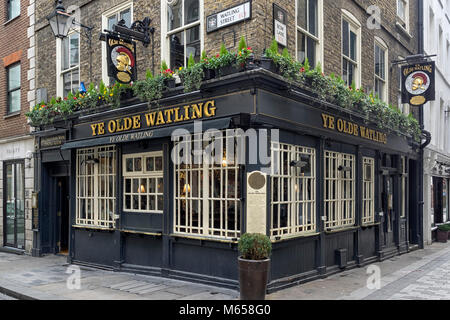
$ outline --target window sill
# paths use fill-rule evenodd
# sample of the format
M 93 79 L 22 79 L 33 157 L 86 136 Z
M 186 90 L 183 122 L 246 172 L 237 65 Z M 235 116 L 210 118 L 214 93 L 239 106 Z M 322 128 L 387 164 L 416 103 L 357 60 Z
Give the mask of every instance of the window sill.
M 74 225 L 71 227 L 78 229 L 83 229 L 87 231 L 91 230 L 94 231 L 114 231 L 117 229 L 111 228 L 102 227 L 90 226 L 78 225 Z
M 151 236 L 162 236 L 162 232 L 150 232 L 134 230 L 125 229 L 121 229 L 120 232 L 125 233 L 135 234 L 139 234 Z
M 382 223 L 380 222 L 375 222 L 377 223 L 362 224 L 361 227 L 363 228 L 367 228 L 379 225 Z
M 396 22 L 396 26 L 398 30 L 399 29 L 403 35 L 407 37 L 411 40 L 413 37 L 405 27 L 404 27 L 398 22 Z
M 359 228 L 358 226 L 353 226 L 349 227 L 345 227 L 333 229 L 329 229 L 324 231 L 325 234 L 334 234 L 338 233 L 351 231 L 355 230 Z
M 314 232 L 316 233 L 299 234 L 288 236 L 282 237 L 279 239 L 271 239 L 271 242 L 274 243 L 281 243 L 281 242 L 293 240 L 297 239 L 313 237 L 318 235 L 321 233 Z
M 10 113 L 4 116 L 3 118 L 4 120 L 18 116 L 20 116 L 21 112 L 22 111 L 15 111 L 17 112 Z
M 21 16 L 20 14 L 10 19 L 3 23 L 3 26 L 5 26 L 9 24 L 19 18 Z
M 231 240 L 214 238 L 198 236 L 189 235 L 181 234 L 170 234 L 170 237 L 177 238 L 182 238 L 196 240 L 207 241 L 224 243 L 237 244 L 238 242 L 238 240 Z

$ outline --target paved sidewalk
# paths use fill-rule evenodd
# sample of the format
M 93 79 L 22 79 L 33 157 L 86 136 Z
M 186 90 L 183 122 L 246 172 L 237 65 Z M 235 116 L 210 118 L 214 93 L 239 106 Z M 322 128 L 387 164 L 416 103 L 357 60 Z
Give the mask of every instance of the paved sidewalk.
M 237 291 L 158 277 L 146 276 L 81 267 L 81 284 L 80 289 L 68 289 L 67 282 L 72 273 L 66 273 L 69 266 L 66 262 L 66 257 L 51 255 L 39 258 L 0 252 L 0 293 L 19 299 L 58 300 L 225 300 L 236 299 L 240 296 Z M 0 300 L 5 299 L 8 298 L 0 294 Z
M 380 268 L 381 274 L 381 285 L 379 290 L 367 288 L 368 274 L 368 266 L 349 270 L 334 275 L 327 278 L 303 284 L 271 294 L 266 299 L 301 300 L 440 300 L 450 300 L 450 244 L 436 243 L 423 249 L 399 256 L 374 264 Z

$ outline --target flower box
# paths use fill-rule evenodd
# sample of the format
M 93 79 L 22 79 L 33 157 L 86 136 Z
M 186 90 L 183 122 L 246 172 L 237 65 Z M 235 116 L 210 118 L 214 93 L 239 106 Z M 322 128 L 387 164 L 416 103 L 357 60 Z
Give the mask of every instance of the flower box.
M 236 73 L 237 73 L 240 71 L 238 67 L 234 64 L 223 67 L 219 68 L 216 74 L 216 76 L 218 72 L 219 77 L 221 77 Z
M 176 86 L 176 80 L 173 78 L 169 78 L 171 79 L 164 79 L 164 84 L 167 88 L 172 89 L 170 88 L 175 88 Z
M 269 58 L 262 57 L 262 58 L 257 61 L 260 67 L 277 74 L 279 73 L 279 67 L 275 64 L 273 60 Z
M 214 69 L 210 69 L 208 68 L 209 69 L 204 69 L 204 73 L 205 73 L 204 79 L 205 81 L 213 79 L 216 77 L 216 71 Z
M 130 88 L 128 88 L 126 89 L 120 93 L 120 100 L 128 100 L 134 97 L 133 90 Z
M 450 232 L 448 231 L 443 231 L 438 229 L 437 232 L 437 241 L 439 242 L 446 243 L 449 237 Z

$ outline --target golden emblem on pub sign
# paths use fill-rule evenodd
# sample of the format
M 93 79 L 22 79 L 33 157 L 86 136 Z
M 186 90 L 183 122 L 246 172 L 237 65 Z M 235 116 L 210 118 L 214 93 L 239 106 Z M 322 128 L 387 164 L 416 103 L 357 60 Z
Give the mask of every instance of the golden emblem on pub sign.
M 134 41 L 132 41 L 109 35 L 107 39 L 108 63 L 108 76 L 112 77 L 117 81 L 124 84 L 128 84 L 136 79 L 136 45 Z
M 407 103 L 418 106 L 424 104 L 429 101 L 433 101 L 435 98 L 434 74 L 435 66 L 434 62 L 426 62 L 402 67 L 403 90 L 402 91 L 402 103 Z

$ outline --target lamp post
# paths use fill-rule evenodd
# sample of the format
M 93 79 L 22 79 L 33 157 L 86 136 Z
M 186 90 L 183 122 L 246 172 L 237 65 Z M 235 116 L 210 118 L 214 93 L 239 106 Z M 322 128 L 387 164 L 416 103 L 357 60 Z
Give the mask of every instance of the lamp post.
M 62 3 L 62 0 L 55 0 L 55 8 L 54 12 L 47 17 L 55 38 L 63 39 L 67 37 L 70 30 L 73 25 L 79 26 L 84 29 L 84 35 L 86 36 L 90 59 L 89 81 L 92 82 L 92 31 L 93 27 L 86 26 L 75 20 L 75 17 L 68 13 L 66 11 Z

